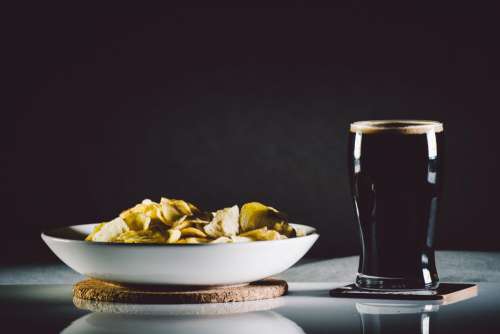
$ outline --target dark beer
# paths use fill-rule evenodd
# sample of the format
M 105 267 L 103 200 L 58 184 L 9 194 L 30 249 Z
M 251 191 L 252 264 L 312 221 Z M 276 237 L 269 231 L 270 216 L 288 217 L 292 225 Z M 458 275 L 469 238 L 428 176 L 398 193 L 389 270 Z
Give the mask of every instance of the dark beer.
M 442 183 L 443 127 L 441 123 L 430 121 L 366 121 L 351 124 L 349 147 L 349 158 L 350 178 L 355 212 L 359 223 L 362 249 L 356 283 L 358 287 L 370 289 L 433 289 L 439 284 L 434 255 L 434 232 L 437 221 Z

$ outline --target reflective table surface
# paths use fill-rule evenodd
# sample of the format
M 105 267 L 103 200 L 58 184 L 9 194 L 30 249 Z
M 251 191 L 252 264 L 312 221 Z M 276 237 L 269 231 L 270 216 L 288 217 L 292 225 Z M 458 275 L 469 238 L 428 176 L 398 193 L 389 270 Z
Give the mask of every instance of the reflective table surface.
M 13 332 L 22 333 L 153 333 L 282 333 L 500 333 L 500 283 L 480 282 L 477 296 L 447 304 L 435 301 L 410 301 L 332 298 L 328 294 L 329 290 L 343 284 L 322 282 L 306 283 L 292 282 L 289 295 L 272 300 L 222 304 L 186 305 L 141 305 L 101 303 L 72 299 L 72 286 L 68 284 L 17 285 L 13 284 L 0 285 L 0 317 L 3 333 Z

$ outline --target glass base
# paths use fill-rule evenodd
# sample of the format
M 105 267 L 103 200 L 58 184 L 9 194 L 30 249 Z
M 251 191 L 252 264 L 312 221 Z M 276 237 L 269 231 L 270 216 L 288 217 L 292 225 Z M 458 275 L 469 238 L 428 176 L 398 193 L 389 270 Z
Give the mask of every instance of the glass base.
M 426 292 L 430 294 L 435 293 L 435 289 L 438 287 L 439 283 L 437 280 L 426 284 L 424 282 L 417 280 L 410 280 L 406 278 L 400 277 L 386 277 L 370 276 L 358 273 L 356 279 L 355 283 L 356 287 L 360 289 L 384 291 L 419 291 Z

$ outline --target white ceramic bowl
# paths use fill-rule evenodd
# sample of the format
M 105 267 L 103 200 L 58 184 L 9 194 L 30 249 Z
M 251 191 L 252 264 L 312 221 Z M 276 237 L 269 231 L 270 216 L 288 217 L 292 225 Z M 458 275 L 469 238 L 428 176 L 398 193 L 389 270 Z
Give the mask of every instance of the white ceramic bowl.
M 306 231 L 306 236 L 282 240 L 219 244 L 129 244 L 88 242 L 83 240 L 96 224 L 70 226 L 42 233 L 42 238 L 52 251 L 66 264 L 79 273 L 90 277 L 113 282 L 140 284 L 188 285 L 221 285 L 247 283 L 278 274 L 289 268 L 304 256 L 319 237 L 314 228 L 305 225 L 291 224 Z

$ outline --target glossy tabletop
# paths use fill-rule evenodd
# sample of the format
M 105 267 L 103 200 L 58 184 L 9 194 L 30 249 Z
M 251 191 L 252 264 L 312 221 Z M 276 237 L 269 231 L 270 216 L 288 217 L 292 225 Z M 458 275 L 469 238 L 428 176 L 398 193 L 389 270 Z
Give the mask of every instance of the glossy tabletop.
M 441 280 L 445 282 L 477 282 L 479 287 L 477 296 L 446 305 L 436 302 L 389 301 L 333 298 L 328 295 L 330 289 L 352 281 L 357 268 L 358 257 L 337 258 L 325 260 L 304 259 L 279 276 L 289 282 L 290 290 L 288 295 L 274 300 L 225 304 L 185 305 L 135 305 L 92 303 L 72 300 L 72 284 L 84 278 L 61 263 L 26 265 L 0 265 L 0 333 L 161 333 L 315 333 L 500 333 L 500 252 L 437 251 L 437 260 Z
M 43 332 L 82 333 L 268 333 L 493 333 L 500 333 L 500 283 L 480 283 L 477 296 L 447 305 L 436 302 L 389 301 L 333 298 L 328 295 L 328 290 L 342 284 L 332 282 L 291 282 L 289 295 L 272 300 L 223 304 L 187 305 L 134 305 L 72 301 L 72 285 L 57 284 L 33 285 L 0 285 L 0 315 L 2 328 L 17 332 L 39 333 Z

